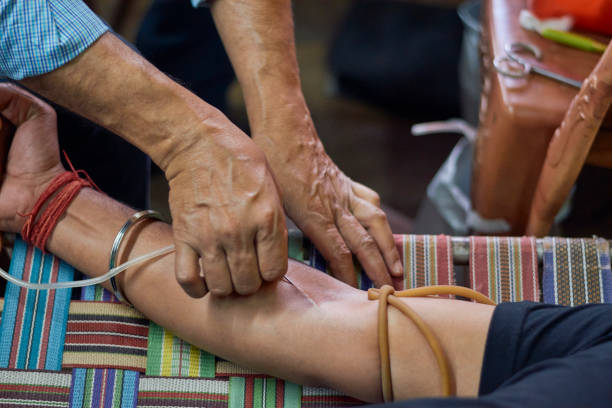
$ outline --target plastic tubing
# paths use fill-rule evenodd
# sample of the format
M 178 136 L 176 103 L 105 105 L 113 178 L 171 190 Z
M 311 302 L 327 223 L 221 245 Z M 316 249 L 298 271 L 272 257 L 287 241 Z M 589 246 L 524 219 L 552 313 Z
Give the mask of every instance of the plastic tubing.
M 106 281 L 120 273 L 131 267 L 165 255 L 175 251 L 174 245 L 170 245 L 140 256 L 115 267 L 111 269 L 103 275 L 93 278 L 78 281 L 74 281 L 47 283 L 35 283 L 27 282 L 10 275 L 0 267 L 0 275 L 9 282 L 27 289 L 40 290 L 52 290 L 70 288 L 83 287 L 101 283 Z

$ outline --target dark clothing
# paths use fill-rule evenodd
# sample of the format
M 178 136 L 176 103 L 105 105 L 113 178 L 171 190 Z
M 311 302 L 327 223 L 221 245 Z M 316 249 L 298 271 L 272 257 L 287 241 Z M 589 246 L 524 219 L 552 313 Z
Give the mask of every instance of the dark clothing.
M 74 113 L 51 102 L 57 113 L 58 123 L 58 138 L 60 149 L 65 151 L 76 169 L 85 170 L 100 189 L 114 199 L 138 210 L 150 208 L 150 186 L 151 160 L 147 155 L 112 132 Z M 113 32 L 116 36 L 135 52 L 139 52 L 131 43 L 118 34 Z M 62 153 L 62 163 L 68 168 Z
M 409 400 L 386 405 L 396 407 L 530 407 L 544 408 L 612 407 L 612 304 L 586 305 L 572 308 L 528 302 L 500 304 L 495 310 L 487 338 L 478 398 L 442 398 Z
M 60 149 L 65 150 L 75 168 L 85 170 L 100 189 L 111 197 L 136 209 L 148 209 L 150 205 L 149 201 L 150 193 L 150 160 L 147 155 L 115 134 L 53 103 L 58 119 L 58 137 Z M 69 168 L 61 154 L 65 168 Z
M 144 57 L 165 73 L 174 78 L 208 103 L 222 111 L 226 111 L 226 92 L 235 77 L 228 57 L 215 27 L 209 8 L 194 9 L 187 0 L 154 0 L 144 19 L 135 44 Z

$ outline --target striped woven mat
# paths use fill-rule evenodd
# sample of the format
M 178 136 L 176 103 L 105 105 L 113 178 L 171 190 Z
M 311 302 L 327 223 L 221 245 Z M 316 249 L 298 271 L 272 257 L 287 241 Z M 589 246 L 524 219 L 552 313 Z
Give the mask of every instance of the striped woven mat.
M 509 301 L 513 302 L 525 300 L 540 301 L 540 295 L 538 269 L 538 262 L 535 237 L 470 237 L 469 271 L 470 283 L 471 288 L 484 294 L 498 303 Z
M 4 297 L 0 300 L 0 406 L 21 407 L 200 407 L 326 407 L 353 406 L 361 403 L 332 389 L 302 386 L 261 374 L 216 357 L 183 341 L 130 308 L 117 302 L 112 294 L 100 287 L 92 287 L 71 291 L 40 292 L 23 290 L 8 283 Z M 555 302 L 612 301 L 612 276 L 607 241 L 553 239 L 545 245 L 544 300 Z M 531 238 L 493 238 L 479 237 L 471 240 L 470 270 L 472 286 L 497 300 L 537 299 L 539 292 L 534 242 Z M 404 288 L 435 284 L 453 284 L 455 280 L 451 256 L 451 242 L 448 236 L 405 236 L 394 237 L 404 264 L 404 276 L 395 280 L 396 288 Z M 75 274 L 72 268 L 51 255 L 44 255 L 17 238 L 10 270 L 11 275 L 38 282 L 70 280 Z M 300 233 L 292 232 L 290 236 L 290 256 L 327 273 L 327 265 L 320 253 Z M 356 266 L 360 287 L 366 289 L 373 284 Z
M 185 342 L 149 320 L 133 309 L 122 304 L 109 292 L 99 286 L 77 289 L 73 295 L 70 289 L 46 292 L 25 290 L 9 283 L 0 305 L 0 407 L 123 407 L 247 407 L 354 406 L 361 402 L 330 389 L 305 387 L 261 374 L 216 357 Z M 50 282 L 74 279 L 75 271 L 59 259 L 28 246 L 19 237 L 16 241 L 9 274 L 33 282 Z M 307 243 L 312 260 L 319 268 L 327 269 L 319 253 Z
M 394 278 L 394 285 L 396 289 L 412 288 L 430 285 L 446 285 L 455 283 L 452 259 L 452 253 L 450 237 L 443 235 L 395 235 L 395 242 L 404 266 L 403 278 Z M 323 272 L 330 273 L 327 263 L 321 254 L 300 231 L 292 230 L 289 234 L 289 256 Z M 363 271 L 359 264 L 355 261 L 355 270 L 358 280 L 358 287 L 363 290 L 373 287 L 373 283 Z
M 544 253 L 543 264 L 543 282 L 544 302 L 549 303 L 573 306 L 588 303 L 607 303 L 612 302 L 612 274 L 610 270 L 609 243 L 604 239 L 580 239 L 558 238 L 545 238 L 543 244 Z

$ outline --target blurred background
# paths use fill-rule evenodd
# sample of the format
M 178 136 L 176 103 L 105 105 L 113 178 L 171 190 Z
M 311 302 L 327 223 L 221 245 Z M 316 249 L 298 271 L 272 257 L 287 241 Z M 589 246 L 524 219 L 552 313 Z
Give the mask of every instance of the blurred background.
M 414 222 L 428 184 L 459 138 L 458 134 L 444 134 L 418 137 L 410 136 L 413 123 L 461 116 L 459 76 L 458 71 L 464 26 L 457 12 L 460 1 L 358 0 L 294 0 L 295 37 L 304 93 L 320 137 L 329 155 L 348 176 L 376 190 L 380 195 L 388 213 L 394 232 L 414 232 Z M 159 68 L 223 111 L 237 125 L 248 131 L 247 117 L 239 88 L 214 28 L 209 10 L 205 8 L 194 10 L 188 0 L 105 0 L 87 1 L 88 5 Z M 161 173 L 154 168 L 152 178 L 152 206 L 168 216 L 166 183 Z M 479 79 L 476 73 L 468 87 L 476 98 L 466 115 L 475 120 L 477 116 Z M 475 67 L 479 63 L 477 50 L 473 49 Z M 478 1 L 471 5 L 478 17 Z

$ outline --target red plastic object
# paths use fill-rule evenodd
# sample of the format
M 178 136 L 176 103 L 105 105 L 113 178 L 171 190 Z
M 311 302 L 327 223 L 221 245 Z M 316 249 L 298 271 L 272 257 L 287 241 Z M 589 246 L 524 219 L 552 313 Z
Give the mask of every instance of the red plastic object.
M 576 28 L 612 35 L 612 0 L 531 0 L 528 2 L 530 10 L 538 17 L 541 18 L 558 17 L 566 15 L 571 15 L 574 19 Z

